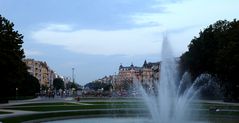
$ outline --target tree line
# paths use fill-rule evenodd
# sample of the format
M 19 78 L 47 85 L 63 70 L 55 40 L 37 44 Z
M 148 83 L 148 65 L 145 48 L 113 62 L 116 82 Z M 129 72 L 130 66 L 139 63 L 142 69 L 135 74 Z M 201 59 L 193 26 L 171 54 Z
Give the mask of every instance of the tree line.
M 239 101 L 239 71 L 238 73 L 239 67 L 239 21 L 235 19 L 232 21 L 220 20 L 215 23 L 210 25 L 202 31 L 200 31 L 198 37 L 194 37 L 188 47 L 188 51 L 183 54 L 180 58 L 181 66 L 182 71 L 189 71 L 194 79 L 201 74 L 205 73 L 213 76 L 214 77 L 219 79 L 218 83 L 223 91 L 224 97 L 232 101 Z

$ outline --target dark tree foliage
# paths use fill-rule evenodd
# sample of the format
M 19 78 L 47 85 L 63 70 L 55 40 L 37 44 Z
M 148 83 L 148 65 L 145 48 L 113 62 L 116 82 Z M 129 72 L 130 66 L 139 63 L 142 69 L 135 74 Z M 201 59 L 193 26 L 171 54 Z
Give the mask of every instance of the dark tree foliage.
M 71 82 L 67 82 L 69 83 L 66 83 L 66 89 L 72 89 L 73 88 L 77 90 L 82 90 L 82 86 L 77 83 L 73 82 L 75 83 Z
M 25 80 L 20 83 L 19 82 L 18 89 L 18 95 L 21 96 L 35 96 L 37 95 L 35 94 L 40 92 L 40 84 L 38 79 L 28 73 L 26 73 L 25 76 Z
M 221 80 L 219 84 L 225 89 L 224 93 L 226 97 L 236 100 L 239 100 L 239 80 L 238 76 L 239 64 L 239 20 L 234 20 L 231 22 L 224 20 L 225 21 L 220 20 L 214 24 L 210 25 L 205 29 L 199 33 L 199 37 L 194 37 L 194 38 L 189 45 L 189 50 L 181 56 L 181 67 L 184 71 L 189 69 L 194 78 L 199 75 L 203 73 L 208 73 L 217 77 Z
M 47 91 L 45 90 L 49 90 L 49 87 L 46 85 L 40 85 L 40 90 Z
M 105 92 L 106 91 L 109 91 L 112 86 L 113 85 L 105 83 L 99 82 L 89 82 L 91 83 L 87 83 L 84 87 L 86 88 L 89 87 L 87 88 L 92 89 L 96 91 L 103 88 Z
M 65 87 L 64 86 L 64 81 L 60 78 L 55 78 L 53 81 L 53 85 L 54 89 L 59 90 L 59 89 L 63 89 L 63 91 Z
M 13 29 L 14 25 L 14 24 L 5 18 L 0 15 L 0 69 L 1 67 L 0 72 L 1 73 L 0 80 L 1 84 L 0 89 L 0 100 L 2 99 L 6 99 L 10 97 L 15 97 L 16 93 L 16 86 L 21 82 L 24 80 L 24 75 L 26 74 L 27 70 L 26 64 L 21 61 L 24 57 L 24 52 L 22 48 L 23 40 L 23 36 Z

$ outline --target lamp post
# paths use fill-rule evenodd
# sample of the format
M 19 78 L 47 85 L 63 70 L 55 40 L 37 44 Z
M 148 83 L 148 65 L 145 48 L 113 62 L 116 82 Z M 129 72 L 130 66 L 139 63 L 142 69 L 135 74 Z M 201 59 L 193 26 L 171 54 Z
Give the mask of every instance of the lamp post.
M 73 84 L 75 80 L 74 79 L 74 70 L 76 69 L 72 68 L 72 78 Z

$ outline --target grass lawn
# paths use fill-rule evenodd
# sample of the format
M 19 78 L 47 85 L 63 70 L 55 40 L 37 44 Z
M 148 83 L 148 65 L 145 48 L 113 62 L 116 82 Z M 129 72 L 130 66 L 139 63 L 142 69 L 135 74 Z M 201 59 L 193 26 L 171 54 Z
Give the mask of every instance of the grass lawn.
M 132 105 L 111 105 L 113 106 L 105 105 L 53 105 L 49 106 L 24 106 L 4 108 L 7 109 L 17 110 L 32 111 L 52 111 L 69 110 L 73 110 L 90 109 L 100 109 L 117 108 L 140 108 L 140 106 L 134 105 L 136 106 Z
M 12 112 L 0 111 L 0 115 L 3 114 L 11 114 Z
M 75 103 L 61 102 L 57 102 L 55 103 L 34 103 L 26 104 L 12 105 L 15 106 L 49 106 L 54 105 L 52 106 L 59 105 L 79 105 Z
M 135 102 L 90 102 L 76 103 L 61 102 L 57 103 L 40 103 L 26 104 L 16 105 L 9 107 L 4 108 L 7 109 L 17 110 L 32 111 L 52 111 L 69 110 L 73 110 L 90 109 L 101 109 L 118 108 L 140 108 L 144 107 L 144 105 L 143 103 Z
M 22 116 L 9 118 L 0 119 L 1 122 L 6 123 L 19 123 L 25 121 L 41 119 L 48 118 L 60 117 L 73 116 L 80 116 L 78 117 L 82 116 L 85 117 L 90 116 L 103 114 L 106 115 L 110 115 L 113 113 L 105 110 L 101 110 L 103 111 L 85 111 L 69 112 L 52 113 L 37 114 L 33 115 Z M 144 116 L 145 116 L 142 112 L 134 111 L 115 110 L 114 113 L 118 114 L 117 116 L 121 116 L 120 114 L 136 114 L 134 115 L 130 115 L 133 116 L 140 116 L 141 113 Z
M 195 107 L 195 108 L 208 109 L 213 108 L 224 109 L 239 110 L 239 105 L 234 105 L 226 104 L 222 104 L 208 103 L 204 103 L 198 104 L 200 103 L 195 103 L 191 105 Z
M 40 103 L 24 104 L 7 107 L 5 109 L 21 110 L 28 111 L 35 111 L 44 112 L 44 113 L 33 115 L 22 116 L 11 118 L 0 119 L 0 121 L 2 121 L 5 123 L 20 122 L 30 120 L 45 118 L 57 117 L 70 116 L 85 116 L 89 115 L 110 114 L 108 115 L 117 114 L 132 114 L 137 115 L 140 113 L 144 113 L 146 112 L 144 103 L 139 101 L 127 101 L 119 100 L 118 102 L 116 101 L 111 102 L 111 101 L 108 102 L 104 101 L 90 102 L 92 101 L 87 102 L 73 103 L 68 102 L 46 103 Z M 203 103 L 199 104 L 200 103 L 193 103 L 192 105 L 194 106 L 196 110 L 199 109 L 206 109 L 200 112 L 200 114 L 202 114 L 209 118 L 212 117 L 221 117 L 228 116 L 239 117 L 239 112 L 230 111 L 210 112 L 209 112 L 208 108 L 216 108 L 228 110 L 227 109 L 239 110 L 239 106 L 226 104 Z M 136 108 L 139 110 L 124 110 L 121 108 Z M 47 112 L 50 111 L 67 111 L 68 112 L 53 113 Z M 103 109 L 101 110 L 86 110 L 88 109 Z M 108 109 L 117 109 L 117 110 L 110 111 L 106 109 Z M 78 111 L 75 110 L 80 110 Z
M 104 97 L 98 98 L 100 97 L 82 97 L 79 99 L 84 100 L 100 100 L 98 99 L 103 100 L 142 100 L 142 98 L 134 97 Z
M 98 102 L 75 102 L 73 103 L 69 102 L 65 102 L 49 103 L 36 103 L 26 104 L 14 105 L 15 107 L 18 106 L 54 106 L 59 105 L 57 106 L 61 105 L 60 106 L 66 105 L 64 106 L 75 105 L 120 105 L 118 104 L 123 105 L 136 105 L 143 104 L 141 105 L 145 104 L 141 102 L 126 102 L 122 101 L 118 102 L 102 102 L 96 101 Z
M 72 110 L 91 109 L 99 109 L 118 108 L 144 108 L 145 106 L 146 105 L 142 102 L 137 101 L 135 102 L 125 102 L 121 101 L 117 102 L 102 102 L 96 101 L 98 102 L 86 102 L 74 103 L 66 102 L 48 103 L 40 103 L 26 104 L 16 105 L 9 107 L 4 108 L 7 109 L 19 110 L 30 111 L 53 111 L 68 110 Z M 197 103 L 193 103 L 192 106 L 196 109 L 209 109 L 214 108 L 230 110 L 239 110 L 239 106 L 232 105 L 226 104 L 222 104 L 204 103 L 200 103 L 202 104 Z

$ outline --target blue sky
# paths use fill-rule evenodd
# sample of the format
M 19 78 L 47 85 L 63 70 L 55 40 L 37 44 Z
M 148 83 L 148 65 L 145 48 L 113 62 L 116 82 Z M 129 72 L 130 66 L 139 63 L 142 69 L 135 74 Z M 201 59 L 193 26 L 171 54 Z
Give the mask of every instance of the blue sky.
M 0 0 L 0 14 L 15 23 L 15 29 L 24 35 L 24 43 L 23 47 L 25 51 L 27 58 L 32 58 L 39 60 L 46 61 L 51 68 L 61 75 L 67 76 L 71 76 L 71 68 L 75 68 L 76 81 L 81 84 L 84 84 L 107 75 L 118 73 L 118 67 L 121 63 L 124 65 L 129 65 L 132 63 L 141 67 L 145 59 L 152 62 L 159 61 L 161 57 L 162 34 L 166 32 L 174 51 L 174 55 L 177 57 L 187 50 L 187 46 L 193 37 L 198 35 L 199 31 L 218 20 L 223 19 L 231 20 L 238 17 L 239 6 L 239 0 L 174 0 L 60 0 Z

